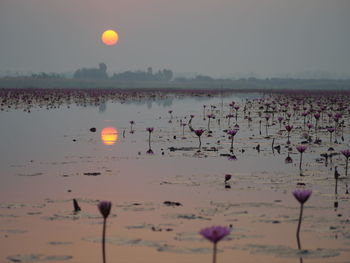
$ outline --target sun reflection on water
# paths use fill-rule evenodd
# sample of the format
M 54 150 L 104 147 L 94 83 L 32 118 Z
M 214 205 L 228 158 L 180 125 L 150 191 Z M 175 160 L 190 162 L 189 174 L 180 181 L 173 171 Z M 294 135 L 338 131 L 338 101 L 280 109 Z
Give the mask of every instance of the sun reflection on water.
M 103 143 L 104 144 L 109 146 L 113 145 L 117 142 L 118 138 L 118 132 L 116 128 L 109 126 L 111 127 L 106 127 L 102 129 L 101 134 L 101 139 Z

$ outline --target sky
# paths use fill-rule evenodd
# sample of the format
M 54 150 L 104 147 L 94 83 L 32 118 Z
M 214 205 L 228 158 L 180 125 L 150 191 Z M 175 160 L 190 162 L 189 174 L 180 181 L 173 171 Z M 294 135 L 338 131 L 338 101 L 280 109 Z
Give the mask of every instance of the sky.
M 229 76 L 238 73 L 247 74 L 253 72 L 261 76 L 267 77 L 279 74 L 292 74 L 319 71 L 350 75 L 350 0 L 0 0 L 0 72 L 73 72 L 80 67 L 97 67 L 100 62 L 106 63 L 110 73 L 131 70 L 145 70 L 149 65 L 155 70 L 167 67 L 175 72 L 195 72 L 216 77 Z M 108 28 L 118 31 L 120 39 L 116 46 L 107 46 L 100 41 L 100 34 Z

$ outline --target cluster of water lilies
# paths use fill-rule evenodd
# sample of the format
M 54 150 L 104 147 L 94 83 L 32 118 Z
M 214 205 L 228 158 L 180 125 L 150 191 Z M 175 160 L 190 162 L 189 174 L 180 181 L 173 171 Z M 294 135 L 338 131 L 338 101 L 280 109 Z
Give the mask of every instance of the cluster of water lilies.
M 212 262 L 215 263 L 217 262 L 217 251 L 218 243 L 226 238 L 231 232 L 232 226 L 228 227 L 224 226 L 210 226 L 212 227 L 207 227 L 200 230 L 199 234 L 213 244 Z M 297 245 L 299 250 L 301 250 L 300 233 L 303 213 L 304 205 L 311 195 L 313 191 L 306 189 L 295 189 L 292 193 L 297 200 L 300 204 L 300 210 L 297 229 L 296 232 Z M 107 219 L 111 212 L 112 204 L 110 201 L 100 201 L 97 206 L 99 211 L 103 218 L 102 241 L 102 262 L 106 263 L 106 229 Z M 231 179 L 231 175 L 227 174 L 225 177 L 225 184 Z
M 265 139 L 272 139 L 272 151 L 277 150 L 279 155 L 283 149 L 287 149 L 286 163 L 293 163 L 292 155 L 294 148 L 300 155 L 299 165 L 300 175 L 305 175 L 303 168 L 307 167 L 303 162 L 303 158 L 307 151 L 313 153 L 313 143 L 319 145 L 325 145 L 325 142 L 329 141 L 329 150 L 335 145 L 340 144 L 338 139 L 344 140 L 343 136 L 343 132 L 345 124 L 345 116 L 349 115 L 350 109 L 347 104 L 341 93 L 329 96 L 328 94 L 307 96 L 301 92 L 296 93 L 280 92 L 265 98 L 247 100 L 241 103 L 233 101 L 229 103 L 227 109 L 223 103 L 220 110 L 214 105 L 203 105 L 203 119 L 208 122 L 200 124 L 200 119 L 194 118 L 194 114 L 179 119 L 174 117 L 174 110 L 168 110 L 170 124 L 176 119 L 180 124 L 181 130 L 181 138 L 184 140 L 190 138 L 184 134 L 187 127 L 194 136 L 198 138 L 198 148 L 197 152 L 208 151 L 206 147 L 202 149 L 203 145 L 203 133 L 208 137 L 212 137 L 217 135 L 217 127 L 221 128 L 223 123 L 227 126 L 220 129 L 228 136 L 230 144 L 229 153 L 219 155 L 222 156 L 227 156 L 230 161 L 238 159 L 234 153 L 234 143 L 243 120 L 248 120 L 248 129 L 254 133 L 256 129 L 251 124 L 253 120 L 259 120 L 259 133 L 261 136 L 261 125 L 265 124 Z M 149 133 L 148 138 L 149 147 L 146 154 L 154 154 L 151 145 L 151 135 L 153 131 L 153 126 L 146 129 Z M 275 141 L 285 136 L 286 141 L 275 146 Z M 345 176 L 348 172 L 348 157 L 346 157 Z M 134 121 L 130 121 L 130 132 L 133 132 Z M 262 150 L 260 144 L 253 148 L 259 152 Z M 235 118 L 235 123 L 231 124 L 231 118 Z M 247 132 L 247 126 L 243 127 L 243 132 Z M 328 154 L 320 156 L 325 156 L 327 166 Z M 324 135 L 329 136 L 329 139 L 324 140 Z M 223 118 L 227 118 L 227 122 L 222 121 Z M 298 135 L 301 141 L 297 140 Z M 196 124 L 197 128 L 193 128 Z M 244 149 L 240 149 L 243 153 Z

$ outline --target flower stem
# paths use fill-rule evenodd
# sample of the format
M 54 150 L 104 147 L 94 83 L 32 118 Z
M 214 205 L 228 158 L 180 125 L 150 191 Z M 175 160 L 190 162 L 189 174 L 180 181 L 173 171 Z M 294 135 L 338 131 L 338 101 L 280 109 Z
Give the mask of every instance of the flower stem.
M 230 151 L 233 152 L 233 146 L 234 136 L 231 136 L 231 144 Z
M 299 250 L 301 249 L 300 236 L 300 231 L 302 219 L 303 211 L 303 204 L 301 204 L 300 208 L 300 212 L 298 224 L 296 235 L 298 248 Z
M 102 251 L 103 259 L 103 263 L 106 263 L 106 257 L 105 244 L 106 228 L 106 218 L 104 218 L 103 225 L 102 241 Z
M 151 132 L 149 132 L 149 149 L 151 149 Z
M 345 176 L 347 176 L 348 168 L 348 159 L 350 158 L 346 158 L 346 163 L 345 172 Z
M 216 259 L 217 249 L 217 244 L 218 243 L 214 242 L 213 251 L 213 263 L 216 263 Z

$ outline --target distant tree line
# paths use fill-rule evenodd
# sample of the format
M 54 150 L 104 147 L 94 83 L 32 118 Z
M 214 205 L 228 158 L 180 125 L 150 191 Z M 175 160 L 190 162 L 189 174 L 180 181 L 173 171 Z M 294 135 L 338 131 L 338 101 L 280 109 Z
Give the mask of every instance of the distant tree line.
M 29 76 L 33 79 L 61 79 L 64 77 L 59 74 L 53 73 L 47 73 L 44 72 L 36 74 L 32 74 Z
M 160 70 L 157 72 L 155 74 L 150 66 L 146 71 L 128 71 L 117 74 L 113 74 L 112 79 L 114 80 L 131 81 L 135 80 L 140 81 L 168 81 L 172 80 L 173 76 L 173 74 L 172 70 L 166 69 Z
M 99 68 L 84 68 L 76 70 L 73 76 L 76 79 L 80 79 L 99 80 L 108 79 L 107 71 L 107 67 L 105 63 L 100 63 L 99 66 Z
M 108 77 L 107 72 L 107 67 L 105 63 L 100 63 L 98 68 L 85 68 L 79 69 L 74 73 L 73 77 L 76 79 L 100 80 L 107 79 L 117 80 L 124 81 L 165 81 L 167 82 L 173 79 L 173 72 L 168 69 L 159 70 L 158 72 L 154 73 L 151 67 L 148 68 L 147 71 L 127 71 L 120 73 L 114 73 L 111 78 Z
M 204 75 L 198 75 L 194 78 L 188 78 L 182 77 L 178 77 L 173 80 L 176 82 L 187 82 L 191 81 L 202 82 L 211 82 L 216 80 L 212 78 L 212 77 Z

